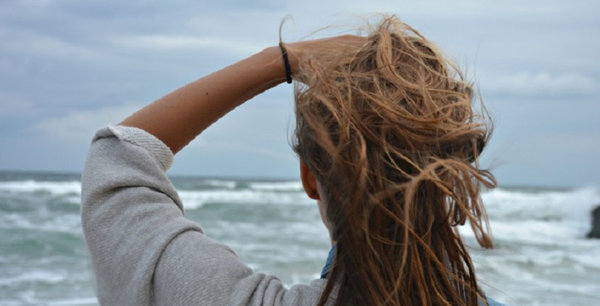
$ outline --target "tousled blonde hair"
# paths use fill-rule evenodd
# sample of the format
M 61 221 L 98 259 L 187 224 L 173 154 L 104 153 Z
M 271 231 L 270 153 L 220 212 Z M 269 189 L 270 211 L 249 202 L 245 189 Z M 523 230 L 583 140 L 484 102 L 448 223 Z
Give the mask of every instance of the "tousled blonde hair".
M 471 84 L 465 82 L 456 66 L 442 56 L 433 44 L 411 27 L 392 16 L 383 18 L 374 28 L 361 47 L 340 45 L 333 50 L 315 50 L 320 56 L 306 58 L 294 74 L 300 81 L 295 89 L 296 110 L 295 151 L 318 179 L 326 205 L 326 217 L 332 228 L 332 237 L 337 247 L 334 263 L 319 304 L 324 305 L 331 293 L 336 292 L 336 305 L 477 305 L 478 301 L 485 302 L 469 255 L 456 227 L 469 221 L 478 242 L 484 247 L 492 247 L 485 210 L 480 199 L 480 186 L 495 187 L 496 183 L 492 174 L 478 167 L 478 160 L 490 133 L 489 121 L 484 111 L 477 113 L 473 110 L 473 92 Z

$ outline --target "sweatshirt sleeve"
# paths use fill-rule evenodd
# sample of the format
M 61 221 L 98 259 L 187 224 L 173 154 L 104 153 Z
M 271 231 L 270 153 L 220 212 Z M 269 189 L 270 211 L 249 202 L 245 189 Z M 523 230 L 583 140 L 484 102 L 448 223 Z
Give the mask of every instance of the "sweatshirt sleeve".
M 175 189 L 165 173 L 172 163 L 173 155 L 167 146 L 152 135 L 140 129 L 120 126 L 111 126 L 97 132 L 93 140 L 82 175 L 82 225 L 93 268 L 99 302 L 103 305 L 222 305 L 229 304 L 314 305 L 318 299 L 324 282 L 318 280 L 309 285 L 295 286 L 286 291 L 278 278 L 254 272 L 240 261 L 230 249 L 206 237 L 199 226 L 183 216 L 183 206 Z
M 94 272 L 99 302 L 103 305 L 150 305 L 151 286 L 154 270 L 162 252 L 172 239 L 186 231 L 202 231 L 197 225 L 183 218 L 182 204 L 174 188 L 164 173 L 170 166 L 173 156 L 168 147 L 153 136 L 139 129 L 118 126 L 103 129 L 97 132 L 93 140 L 82 175 L 82 225 Z

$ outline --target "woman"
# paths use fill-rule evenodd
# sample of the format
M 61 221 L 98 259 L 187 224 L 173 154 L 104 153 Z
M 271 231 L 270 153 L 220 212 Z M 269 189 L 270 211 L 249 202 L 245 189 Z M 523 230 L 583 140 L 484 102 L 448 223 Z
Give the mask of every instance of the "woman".
M 479 287 L 471 259 L 455 227 L 468 220 L 481 246 L 492 247 L 485 212 L 479 197 L 479 185 L 493 187 L 495 182 L 492 174 L 478 168 L 477 160 L 487 140 L 488 132 L 485 121 L 473 114 L 471 87 L 425 38 L 393 17 L 383 19 L 368 37 L 344 36 L 270 47 L 257 54 L 182 87 L 133 114 L 119 125 L 100 130 L 94 139 L 82 176 L 83 226 L 95 273 L 99 300 L 105 305 L 219 305 L 224 304 L 251 305 L 473 305 L 489 303 Z M 300 158 L 301 178 L 307 196 L 318 201 L 322 218 L 329 231 L 334 248 L 320 280 L 286 289 L 277 278 L 252 271 L 238 260 L 231 250 L 205 236 L 199 226 L 183 217 L 183 205 L 165 173 L 171 164 L 173 156 L 213 122 L 250 98 L 293 77 L 298 81 L 295 93 L 297 122 L 294 148 Z

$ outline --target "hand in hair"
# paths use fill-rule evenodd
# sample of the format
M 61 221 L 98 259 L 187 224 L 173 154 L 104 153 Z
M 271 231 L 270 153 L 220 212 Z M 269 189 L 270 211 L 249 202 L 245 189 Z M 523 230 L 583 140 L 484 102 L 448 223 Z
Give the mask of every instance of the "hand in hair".
M 286 43 L 285 46 L 289 55 L 290 64 L 292 68 L 292 76 L 296 79 L 299 75 L 295 73 L 300 69 L 299 63 L 307 58 L 318 59 L 321 57 L 331 56 L 332 50 L 357 50 L 367 42 L 367 38 L 362 36 L 350 35 L 341 35 L 343 36 L 338 36 L 312 40 L 303 41 L 291 43 Z

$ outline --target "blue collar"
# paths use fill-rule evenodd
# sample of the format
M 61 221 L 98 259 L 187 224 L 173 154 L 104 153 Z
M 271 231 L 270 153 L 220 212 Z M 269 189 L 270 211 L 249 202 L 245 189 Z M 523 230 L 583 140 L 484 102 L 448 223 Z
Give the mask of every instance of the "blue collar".
M 321 274 L 321 279 L 326 279 L 333 263 L 333 259 L 334 261 L 336 247 L 334 245 L 330 250 L 324 267 L 323 268 Z

